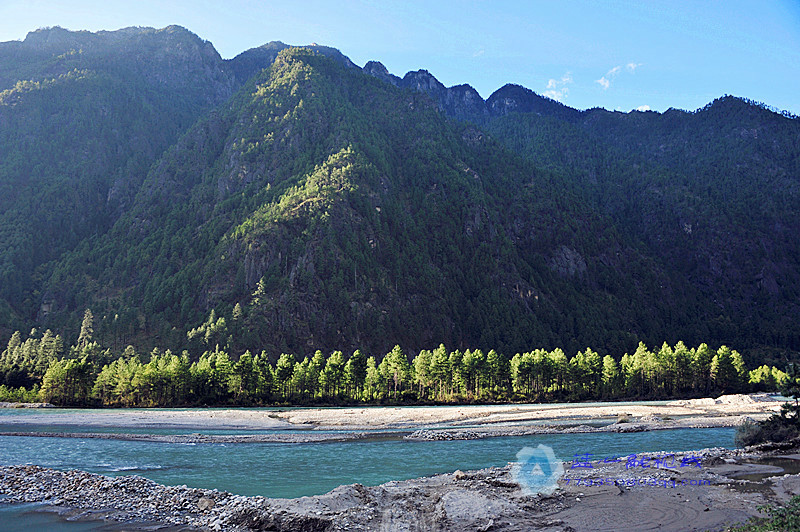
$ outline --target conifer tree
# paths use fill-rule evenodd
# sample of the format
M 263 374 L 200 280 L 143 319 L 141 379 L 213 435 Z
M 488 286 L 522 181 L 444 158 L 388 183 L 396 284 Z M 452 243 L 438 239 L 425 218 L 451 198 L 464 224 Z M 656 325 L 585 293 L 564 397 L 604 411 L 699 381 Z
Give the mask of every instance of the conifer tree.
M 87 308 L 85 311 L 79 336 L 76 345 L 80 349 L 85 348 L 92 340 L 94 331 L 93 328 L 93 315 L 90 309 Z

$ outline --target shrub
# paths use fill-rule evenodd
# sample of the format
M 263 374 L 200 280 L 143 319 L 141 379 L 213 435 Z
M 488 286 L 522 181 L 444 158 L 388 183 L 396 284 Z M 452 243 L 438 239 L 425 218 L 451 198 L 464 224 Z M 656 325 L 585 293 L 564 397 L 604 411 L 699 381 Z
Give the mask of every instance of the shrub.
M 748 522 L 741 526 L 729 528 L 729 532 L 764 532 L 768 531 L 783 532 L 787 532 L 800 530 L 800 496 L 795 496 L 784 506 L 776 506 L 770 505 L 757 507 L 759 510 L 767 514 L 769 518 L 751 518 Z
M 774 414 L 764 421 L 759 423 L 748 419 L 737 428 L 734 441 L 736 445 L 742 447 L 769 442 L 780 442 L 792 439 L 800 435 L 800 420 L 798 406 L 786 402 L 779 413 Z

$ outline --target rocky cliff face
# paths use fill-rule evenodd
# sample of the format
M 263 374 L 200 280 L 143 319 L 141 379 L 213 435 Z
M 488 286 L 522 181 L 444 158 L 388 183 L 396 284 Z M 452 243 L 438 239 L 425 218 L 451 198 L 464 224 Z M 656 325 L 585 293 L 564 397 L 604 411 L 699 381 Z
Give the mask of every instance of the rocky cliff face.
M 402 82 L 402 79 L 388 72 L 387 68 L 381 63 L 377 61 L 368 61 L 363 68 L 364 72 L 395 86 L 400 86 Z
M 388 72 L 384 65 L 376 61 L 370 61 L 363 68 L 364 72 L 395 86 L 403 88 L 409 88 L 427 94 L 447 116 L 462 119 L 471 119 L 480 118 L 488 115 L 488 110 L 486 104 L 477 91 L 469 85 L 465 84 L 447 88 L 425 69 L 407 73 L 402 79 Z

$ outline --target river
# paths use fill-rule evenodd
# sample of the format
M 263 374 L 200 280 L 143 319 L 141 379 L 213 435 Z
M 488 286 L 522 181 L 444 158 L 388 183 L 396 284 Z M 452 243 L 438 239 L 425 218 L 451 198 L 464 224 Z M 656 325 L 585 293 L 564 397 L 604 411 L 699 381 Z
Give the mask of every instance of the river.
M 404 441 L 399 433 L 376 433 L 375 438 L 356 441 L 294 444 L 276 443 L 207 443 L 185 444 L 108 439 L 19 436 L 0 436 L 0 465 L 33 464 L 59 469 L 78 469 L 112 476 L 130 474 L 139 475 L 164 484 L 218 489 L 244 495 L 290 498 L 324 493 L 340 485 L 355 483 L 373 485 L 440 473 L 505 465 L 514 460 L 518 451 L 524 447 L 542 444 L 552 447 L 557 457 L 568 464 L 575 455 L 590 453 L 596 459 L 649 451 L 682 451 L 711 447 L 733 447 L 734 428 L 669 430 L 632 433 L 593 433 L 555 434 L 448 441 Z M 37 518 L 59 523 L 53 516 L 30 511 L 32 506 L 0 506 L 0 519 L 23 530 L 43 529 L 34 522 Z M 21 427 L 3 424 L 0 417 L 0 431 L 19 431 Z M 74 524 L 76 530 L 86 530 L 93 524 Z M 25 430 L 54 430 L 50 427 L 30 427 Z M 129 428 L 116 431 L 109 426 L 109 432 L 130 432 Z M 239 431 L 215 431 L 213 433 L 234 433 Z M 147 432 L 176 432 L 168 429 Z M 58 528 L 47 524 L 46 529 Z

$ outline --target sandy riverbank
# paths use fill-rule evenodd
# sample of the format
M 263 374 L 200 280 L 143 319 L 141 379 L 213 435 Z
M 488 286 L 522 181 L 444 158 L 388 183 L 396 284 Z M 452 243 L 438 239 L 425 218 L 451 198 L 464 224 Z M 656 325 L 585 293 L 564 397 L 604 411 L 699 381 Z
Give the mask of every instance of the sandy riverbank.
M 224 492 L 175 486 L 163 486 L 137 476 L 109 477 L 78 471 L 59 471 L 33 466 L 0 466 L 0 492 L 6 502 L 43 502 L 72 517 L 162 524 L 169 527 L 212 530 L 339 531 L 361 530 L 368 531 L 440 531 L 449 530 L 482 531 L 542 530 L 547 531 L 719 530 L 757 514 L 757 505 L 787 500 L 800 492 L 800 456 L 796 448 L 780 452 L 731 451 L 722 449 L 706 449 L 677 456 L 699 459 L 696 466 L 682 467 L 678 462 L 648 469 L 626 467 L 626 461 L 607 463 L 594 462 L 592 468 L 571 469 L 569 463 L 556 491 L 549 496 L 525 494 L 515 482 L 510 466 L 440 475 L 368 487 L 357 484 L 339 487 L 324 495 L 294 499 L 275 499 L 237 496 Z M 651 467 L 659 453 L 640 454 L 638 459 L 649 458 Z
M 622 403 L 592 404 L 443 406 L 431 407 L 378 407 L 275 409 L 145 409 L 118 410 L 108 409 L 74 410 L 49 409 L 40 411 L 28 411 L 23 415 L 0 415 L 0 423 L 8 429 L 0 431 L 2 435 L 68 436 L 181 443 L 192 442 L 245 443 L 268 442 L 297 443 L 358 440 L 369 436 L 368 432 L 379 430 L 394 430 L 397 437 L 422 440 L 447 440 L 557 433 L 626 432 L 688 428 L 733 427 L 747 419 L 762 420 L 779 409 L 782 403 L 764 394 L 753 394 L 678 401 L 634 404 Z M 207 435 L 191 434 L 196 430 L 238 430 L 269 431 L 258 435 Z M 140 433 L 144 429 L 162 429 L 185 430 L 188 434 L 172 435 Z M 120 431 L 95 433 L 85 431 L 92 428 L 102 429 L 115 428 Z M 318 433 L 314 430 L 353 431 L 348 434 Z M 81 427 L 81 433 L 71 433 L 73 427 Z M 135 434 L 125 433 L 125 429 L 137 429 Z M 41 431 L 41 427 L 52 427 L 53 430 Z M 291 428 L 291 433 L 280 433 Z
M 355 429 L 380 428 L 417 428 L 422 425 L 479 426 L 485 427 L 557 420 L 572 420 L 576 422 L 609 419 L 614 419 L 623 416 L 632 421 L 672 418 L 721 418 L 734 416 L 768 414 L 778 410 L 783 402 L 774 400 L 765 394 L 729 395 L 718 398 L 683 400 L 652 404 L 607 403 L 602 405 L 577 403 L 571 404 L 497 405 L 428 407 L 403 407 L 316 409 L 302 409 L 278 413 L 278 417 L 293 424 Z
M 534 426 L 518 426 L 512 425 L 482 426 L 475 428 L 424 428 L 413 431 L 403 430 L 379 431 L 371 430 L 324 432 L 310 430 L 294 431 L 280 431 L 250 434 L 203 434 L 199 433 L 179 434 L 129 433 L 121 432 L 70 432 L 68 427 L 58 432 L 25 430 L 25 425 L 18 426 L 19 431 L 0 431 L 0 436 L 21 436 L 71 438 L 81 438 L 189 444 L 204 443 L 232 443 L 236 444 L 257 443 L 310 443 L 360 441 L 371 439 L 399 439 L 425 441 L 470 440 L 495 437 L 508 437 L 550 434 L 598 433 L 605 432 L 625 433 L 675 429 L 736 427 L 746 420 L 762 420 L 768 414 L 753 414 L 718 417 L 696 417 L 679 420 L 661 419 L 650 417 L 638 422 L 608 423 L 597 426 L 582 424 L 577 425 L 561 424 L 538 424 Z
M 166 429 L 249 430 L 312 429 L 310 425 L 298 426 L 277 417 L 277 412 L 270 410 L 228 409 L 105 409 L 66 410 L 53 408 L 49 409 L 27 411 L 22 415 L 3 415 L 0 411 L 0 424 L 16 427 L 53 425 L 61 427 L 106 428 Z
M 304 429 L 363 430 L 396 429 L 412 431 L 445 426 L 449 431 L 468 430 L 472 433 L 488 435 L 506 435 L 547 432 L 558 429 L 558 424 L 580 425 L 586 423 L 609 424 L 621 418 L 627 423 L 618 423 L 617 431 L 657 428 L 675 428 L 732 426 L 740 423 L 743 416 L 761 419 L 780 409 L 781 401 L 777 401 L 764 394 L 723 396 L 716 399 L 711 398 L 640 404 L 616 403 L 598 404 L 520 405 L 442 406 L 430 407 L 375 407 L 280 409 L 157 409 L 115 410 L 111 409 L 73 410 L 50 409 L 27 412 L 23 415 L 0 415 L 0 423 L 24 430 L 25 426 L 47 426 L 97 428 L 156 428 L 223 430 L 261 430 Z M 598 427 L 586 427 L 582 432 L 594 430 Z

